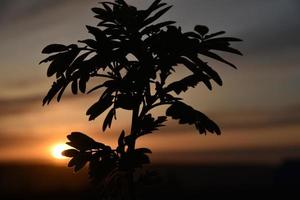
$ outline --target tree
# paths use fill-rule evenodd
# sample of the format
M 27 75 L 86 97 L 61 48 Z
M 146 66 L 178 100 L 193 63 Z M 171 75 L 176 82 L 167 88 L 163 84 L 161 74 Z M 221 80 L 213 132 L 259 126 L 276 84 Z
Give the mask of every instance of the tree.
M 47 73 L 48 78 L 55 75 L 56 80 L 43 100 L 43 105 L 49 104 L 56 95 L 59 102 L 66 88 L 71 85 L 72 94 L 99 92 L 100 98 L 86 112 L 90 120 L 94 120 L 99 116 L 108 111 L 102 127 L 103 131 L 111 127 L 112 121 L 117 119 L 116 111 L 121 108 L 132 112 L 131 131 L 127 134 L 123 129 L 118 140 L 118 145 L 115 149 L 97 141 L 80 132 L 73 132 L 66 137 L 70 140 L 66 143 L 74 148 L 63 151 L 63 155 L 71 158 L 68 166 L 73 167 L 75 172 L 89 163 L 89 177 L 96 183 L 101 183 L 103 187 L 102 194 L 107 197 L 112 196 L 113 186 L 118 185 L 119 190 L 117 193 L 135 200 L 134 181 L 133 176 L 136 169 L 150 162 L 148 155 L 152 150 L 145 148 L 136 148 L 135 143 L 138 138 L 157 130 L 167 121 L 167 117 L 178 120 L 180 124 L 193 124 L 200 134 L 212 133 L 221 134 L 219 126 L 201 112 L 196 110 L 182 101 L 180 94 L 197 85 L 201 82 L 211 91 L 213 81 L 222 86 L 222 81 L 217 72 L 202 58 L 207 57 L 221 62 L 235 68 L 233 64 L 219 56 L 215 51 L 221 51 L 241 55 L 240 51 L 230 47 L 230 42 L 237 42 L 242 40 L 231 37 L 221 37 L 224 31 L 209 34 L 209 29 L 202 25 L 196 25 L 193 32 L 183 32 L 180 27 L 175 26 L 173 21 L 155 22 L 172 7 L 160 1 L 156 0 L 145 10 L 139 10 L 135 7 L 127 4 L 124 0 L 116 0 L 112 2 L 101 2 L 101 7 L 92 8 L 96 18 L 100 19 L 98 27 L 86 26 L 87 30 L 94 38 L 78 41 L 81 45 L 73 44 L 69 45 L 51 44 L 42 49 L 43 54 L 52 54 L 40 63 L 50 62 Z M 190 75 L 180 80 L 169 83 L 168 77 L 175 72 L 175 69 L 184 67 L 190 71 Z M 166 116 L 153 117 L 153 109 L 167 104 Z M 87 91 L 87 84 L 92 78 L 99 80 L 97 85 Z M 129 181 L 123 185 L 124 180 Z

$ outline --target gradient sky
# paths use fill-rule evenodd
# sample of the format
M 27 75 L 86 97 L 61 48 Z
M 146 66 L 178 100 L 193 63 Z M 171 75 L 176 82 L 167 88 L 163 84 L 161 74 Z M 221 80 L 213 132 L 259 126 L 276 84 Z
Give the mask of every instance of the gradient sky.
M 234 56 L 227 57 L 240 68 L 235 70 L 219 63 L 213 64 L 223 79 L 224 87 L 215 86 L 212 92 L 200 85 L 183 96 L 187 102 L 205 113 L 220 125 L 223 132 L 222 136 L 209 135 L 200 137 L 192 127 L 179 126 L 174 122 L 170 122 L 162 130 L 139 141 L 139 145 L 153 148 L 153 160 L 205 162 L 211 161 L 238 162 L 266 162 L 276 163 L 284 159 L 300 158 L 300 86 L 299 82 L 300 74 L 300 20 L 300 4 L 298 0 L 255 0 L 249 1 L 227 0 L 222 1 L 212 0 L 167 0 L 174 6 L 164 17 L 176 21 L 186 31 L 191 30 L 195 24 L 205 24 L 213 31 L 225 30 L 229 36 L 243 38 L 244 42 L 233 45 L 244 53 L 244 57 Z M 113 123 L 113 129 L 107 133 L 101 133 L 102 118 L 89 123 L 84 111 L 98 98 L 94 96 L 65 96 L 59 104 L 55 102 L 45 107 L 41 106 L 41 101 L 51 85 L 53 80 L 46 78 L 47 65 L 37 65 L 45 57 L 40 53 L 44 46 L 51 43 L 61 43 L 68 44 L 90 37 L 85 29 L 84 24 L 95 25 L 97 21 L 89 9 L 98 5 L 96 0 L 1 0 L 0 5 L 0 140 L 0 161 L 20 161 L 47 160 L 51 158 L 49 150 L 55 143 L 65 142 L 65 136 L 72 131 L 81 131 L 102 141 L 114 144 L 115 139 L 122 129 L 129 126 L 127 119 L 130 113 L 121 112 L 118 121 Z M 142 8 L 152 1 L 131 0 L 127 2 Z

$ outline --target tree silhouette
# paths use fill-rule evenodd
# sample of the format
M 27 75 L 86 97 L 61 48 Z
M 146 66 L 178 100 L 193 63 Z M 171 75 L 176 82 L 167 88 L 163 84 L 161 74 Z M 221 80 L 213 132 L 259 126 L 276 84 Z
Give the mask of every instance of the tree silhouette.
M 96 141 L 81 132 L 73 132 L 66 137 L 70 140 L 66 143 L 74 148 L 63 151 L 63 155 L 71 158 L 68 166 L 73 167 L 75 172 L 89 164 L 89 175 L 92 181 L 102 185 L 102 196 L 115 199 L 125 197 L 135 200 L 134 181 L 133 175 L 136 169 L 150 162 L 148 155 L 151 151 L 146 148 L 136 148 L 135 143 L 138 138 L 159 129 L 167 121 L 167 117 L 178 120 L 180 124 L 193 124 L 200 134 L 212 133 L 221 134 L 220 127 L 205 115 L 183 102 L 179 95 L 202 82 L 211 91 L 213 81 L 222 86 L 222 81 L 218 73 L 205 62 L 202 57 L 208 57 L 226 64 L 235 68 L 235 66 L 215 53 L 215 50 L 241 55 L 239 51 L 229 46 L 231 42 L 241 41 L 240 39 L 229 37 L 220 37 L 224 31 L 209 34 L 209 30 L 206 26 L 196 25 L 193 32 L 183 32 L 180 27 L 174 26 L 174 21 L 155 22 L 172 7 L 160 1 L 156 0 L 145 10 L 139 10 L 135 7 L 127 4 L 124 0 L 116 0 L 112 2 L 101 2 L 101 7 L 92 8 L 96 18 L 100 19 L 99 27 L 85 26 L 93 38 L 79 41 L 82 45 L 73 44 L 69 45 L 55 44 L 47 45 L 41 53 L 52 54 L 40 63 L 50 62 L 46 76 L 56 76 L 56 80 L 43 100 L 43 105 L 48 104 L 56 95 L 59 102 L 66 88 L 71 85 L 72 94 L 99 92 L 100 98 L 86 112 L 91 121 L 109 110 L 103 122 L 103 131 L 111 127 L 113 119 L 117 120 L 116 109 L 124 109 L 132 112 L 131 129 L 129 133 L 121 132 L 118 141 L 118 145 L 115 149 L 102 143 Z M 187 68 L 191 74 L 180 80 L 170 83 L 169 76 L 174 73 L 176 68 Z M 163 105 L 168 105 L 165 116 L 154 117 L 151 113 L 153 109 Z M 87 91 L 87 83 L 93 78 L 99 81 L 92 89 Z

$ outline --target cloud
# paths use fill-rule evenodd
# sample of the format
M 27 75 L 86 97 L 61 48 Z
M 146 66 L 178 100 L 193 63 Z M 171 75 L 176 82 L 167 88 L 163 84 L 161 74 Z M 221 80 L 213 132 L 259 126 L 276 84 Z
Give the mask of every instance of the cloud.
M 9 115 L 13 115 L 17 117 L 22 114 L 36 109 L 37 108 L 42 106 L 42 100 L 44 96 L 42 93 L 41 95 L 29 96 L 7 99 L 4 98 L 0 99 L 0 118 L 3 117 L 5 118 Z M 69 93 L 66 93 L 63 98 L 64 100 L 75 99 L 75 96 Z M 53 102 L 57 101 L 55 97 L 52 101 Z M 79 95 L 77 98 L 82 96 Z
M 300 108 L 298 104 L 294 106 L 289 106 L 285 108 L 269 110 L 245 111 L 246 112 L 241 111 L 234 113 L 220 114 L 220 123 L 224 128 L 229 130 L 236 129 L 246 129 L 246 130 L 266 128 L 280 128 L 290 126 L 296 126 L 300 124 Z
M 19 115 L 32 109 L 32 105 L 39 101 L 41 101 L 41 97 L 39 96 L 35 96 L 33 97 L 28 97 L 12 99 L 0 99 L 0 118 L 3 117 L 7 117 L 7 115 L 15 115 L 16 117 Z
M 22 0 L 16 0 L 12 1 L 8 0 L 5 0 L 0 2 L 0 23 L 10 23 L 15 22 L 20 20 L 23 21 L 28 19 L 28 18 L 36 16 L 43 12 L 43 11 L 48 10 L 61 5 L 62 1 L 56 0 L 30 0 L 26 1 Z

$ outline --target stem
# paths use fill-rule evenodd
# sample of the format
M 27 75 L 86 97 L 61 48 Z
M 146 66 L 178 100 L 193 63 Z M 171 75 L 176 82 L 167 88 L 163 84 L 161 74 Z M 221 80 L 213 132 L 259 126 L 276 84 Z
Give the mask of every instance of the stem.
M 128 150 L 129 152 L 134 151 L 135 147 L 135 140 L 138 133 L 136 132 L 138 131 L 136 125 L 136 124 L 138 120 L 139 109 L 139 105 L 137 105 L 133 110 L 132 115 L 131 130 L 130 134 L 132 139 L 128 145 Z
M 130 135 L 132 136 L 129 144 L 128 145 L 128 151 L 129 153 L 134 152 L 135 148 L 135 143 L 136 137 L 138 133 L 138 128 L 137 130 L 136 124 L 138 121 L 139 109 L 139 105 L 137 105 L 133 110 L 132 115 L 131 130 Z M 130 169 L 128 172 L 128 187 L 129 196 L 130 200 L 134 200 L 136 199 L 135 194 L 134 175 L 134 169 Z

